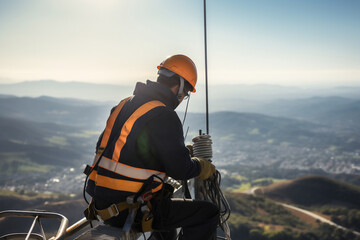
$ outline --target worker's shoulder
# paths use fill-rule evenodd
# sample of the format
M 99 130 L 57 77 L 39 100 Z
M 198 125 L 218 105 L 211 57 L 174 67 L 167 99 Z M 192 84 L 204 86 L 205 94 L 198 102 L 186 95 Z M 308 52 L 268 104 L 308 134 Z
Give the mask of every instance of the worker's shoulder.
M 166 105 L 161 108 L 162 114 L 168 115 L 171 116 L 177 117 L 177 114 L 174 109 Z
M 155 109 L 156 115 L 155 113 L 152 119 L 152 122 L 158 122 L 156 123 L 167 122 L 171 122 L 175 124 L 181 123 L 180 122 L 179 118 L 176 112 L 171 108 L 167 106 L 165 106 Z
M 136 96 L 131 100 L 131 104 L 129 104 L 129 108 L 135 110 L 136 110 L 143 107 L 143 108 L 148 109 L 144 112 L 146 112 L 146 119 L 150 120 L 157 119 L 158 121 L 167 120 L 165 119 L 170 120 L 177 121 L 178 117 L 177 113 L 165 102 L 155 99 L 147 99 L 141 96 Z

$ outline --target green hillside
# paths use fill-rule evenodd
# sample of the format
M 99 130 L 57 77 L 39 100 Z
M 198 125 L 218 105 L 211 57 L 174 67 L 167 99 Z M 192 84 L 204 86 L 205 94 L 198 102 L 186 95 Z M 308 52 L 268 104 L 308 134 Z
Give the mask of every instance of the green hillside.
M 359 240 L 360 238 L 349 231 L 345 231 L 319 222 L 313 219 L 302 216 L 295 215 L 291 212 L 267 198 L 261 197 L 256 197 L 249 195 L 238 193 L 227 193 L 226 196 L 231 207 L 232 213 L 229 220 L 232 239 L 251 240 L 351 240 Z
M 344 207 L 360 209 L 360 187 L 325 177 L 315 176 L 307 176 L 292 180 L 276 183 L 262 188 L 265 195 L 266 196 L 279 201 L 289 203 L 305 206 L 314 206 L 333 205 L 339 207 Z
M 297 231 L 302 231 L 311 227 L 310 225 L 302 222 L 282 207 L 267 199 L 238 193 L 228 193 L 226 195 L 232 211 L 229 222 L 231 229 L 233 239 L 253 239 L 257 232 L 261 235 L 270 234 L 274 232 L 282 232 L 285 228 L 290 229 L 296 228 Z
M 360 187 L 332 179 L 318 176 L 309 176 L 270 185 L 266 187 L 261 188 L 261 192 L 266 196 L 280 202 L 284 202 L 301 206 L 310 209 L 310 210 L 320 212 L 330 217 L 333 222 L 345 227 L 360 232 Z
M 29 173 L 33 172 L 44 173 L 48 172 L 53 169 L 60 167 L 61 168 L 79 165 L 86 159 L 90 158 L 98 133 L 86 131 L 80 128 L 66 126 L 53 123 L 41 123 L 24 120 L 0 117 L 0 173 L 4 174 L 25 173 Z

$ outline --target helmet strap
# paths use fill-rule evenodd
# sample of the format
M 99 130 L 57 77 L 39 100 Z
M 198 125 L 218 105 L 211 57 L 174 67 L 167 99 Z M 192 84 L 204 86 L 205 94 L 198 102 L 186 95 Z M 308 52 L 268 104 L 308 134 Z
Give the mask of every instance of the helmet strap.
M 180 75 L 180 83 L 179 90 L 177 95 L 178 101 L 179 99 L 179 102 L 182 97 L 184 89 L 184 80 Z

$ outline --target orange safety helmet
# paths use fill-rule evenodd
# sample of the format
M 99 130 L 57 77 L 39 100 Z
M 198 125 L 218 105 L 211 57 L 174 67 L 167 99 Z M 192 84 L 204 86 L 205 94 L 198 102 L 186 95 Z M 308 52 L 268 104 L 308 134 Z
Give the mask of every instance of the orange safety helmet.
M 174 55 L 165 59 L 157 68 L 160 70 L 160 68 L 164 68 L 169 70 L 177 74 L 186 80 L 193 88 L 192 92 L 196 92 L 195 86 L 197 81 L 197 70 L 195 65 L 193 61 L 188 57 L 184 55 Z

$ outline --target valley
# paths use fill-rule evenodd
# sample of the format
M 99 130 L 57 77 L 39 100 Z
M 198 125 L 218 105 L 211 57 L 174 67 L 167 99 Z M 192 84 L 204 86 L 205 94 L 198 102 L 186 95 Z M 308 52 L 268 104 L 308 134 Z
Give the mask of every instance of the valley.
M 323 96 L 319 97 L 310 96 L 306 99 L 271 100 L 274 105 L 267 105 L 262 101 L 263 107 L 254 107 L 252 112 L 226 111 L 226 106 L 220 111 L 210 113 L 210 132 L 213 142 L 213 162 L 222 175 L 221 185 L 232 207 L 232 214 L 229 220 L 234 239 L 264 240 L 283 239 L 292 240 L 359 239 L 354 234 L 319 222 L 285 206 L 278 205 L 275 201 L 281 202 L 313 212 L 317 212 L 336 223 L 349 229 L 360 231 L 356 228 L 360 208 L 358 190 L 360 183 L 360 111 L 357 106 L 358 100 L 353 98 Z M 46 209 L 59 212 L 63 211 L 74 221 L 81 217 L 81 211 L 71 212 L 67 206 L 72 206 L 77 209 L 83 208 L 82 192 L 85 176 L 82 172 L 86 164 L 92 162 L 96 141 L 104 126 L 107 117 L 114 103 L 51 97 L 21 97 L 2 95 L 0 101 L 0 184 L 1 192 L 0 204 L 5 209 Z M 184 125 L 185 143 L 192 144 L 191 139 L 199 134 L 199 130 L 205 130 L 205 115 L 201 113 L 188 112 Z M 285 185 L 291 181 L 305 187 L 304 176 L 308 176 L 314 188 L 306 187 L 299 189 L 293 184 Z M 302 194 L 313 200 L 310 204 L 305 202 L 295 202 L 303 198 L 290 198 L 292 193 Z M 264 195 L 252 196 L 243 193 L 254 188 L 263 189 Z M 334 201 L 326 203 L 315 193 L 319 193 Z M 336 199 L 340 194 L 354 202 Z M 184 114 L 180 109 L 177 114 L 182 121 Z M 324 186 L 328 186 L 333 192 L 327 193 Z M 320 179 L 324 179 L 325 183 L 315 184 Z M 281 190 L 281 186 L 288 186 L 287 190 Z

